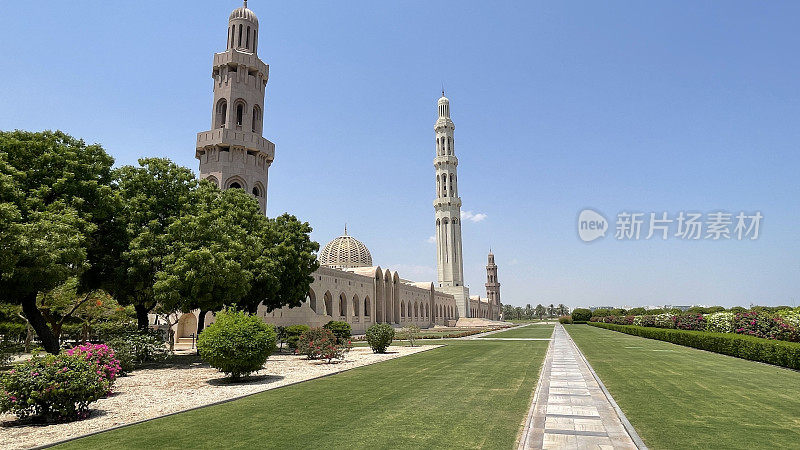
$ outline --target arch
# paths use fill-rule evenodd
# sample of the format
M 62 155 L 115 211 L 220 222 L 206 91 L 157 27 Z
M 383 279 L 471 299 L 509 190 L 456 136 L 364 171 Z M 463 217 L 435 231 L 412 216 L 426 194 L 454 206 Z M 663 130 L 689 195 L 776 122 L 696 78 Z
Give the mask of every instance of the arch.
M 332 295 L 331 295 L 330 291 L 326 291 L 324 295 L 324 303 L 325 309 L 324 314 L 328 315 L 333 316 L 333 310 Z
M 261 182 L 256 182 L 253 187 L 252 192 L 253 196 L 260 197 L 264 196 L 265 191 Z
M 405 318 L 406 316 L 405 309 L 405 305 L 404 301 L 401 301 L 400 304 L 400 316 L 401 318 Z
M 339 316 L 347 317 L 347 300 L 346 296 L 343 291 L 342 293 L 341 291 L 339 298 Z
M 425 319 L 428 320 L 430 319 L 430 312 L 429 305 L 427 304 L 425 304 Z
M 256 53 L 257 49 L 257 29 L 254 29 L 253 32 L 253 53 Z
M 259 105 L 254 105 L 252 115 L 252 123 L 251 128 L 252 132 L 261 133 L 262 114 L 261 109 Z
M 318 313 L 318 307 L 316 297 L 316 295 L 312 288 L 309 288 L 309 292 L 307 293 L 306 300 L 312 310 L 316 313 Z
M 414 319 L 418 319 L 419 317 L 419 309 L 418 304 L 416 301 L 414 304 Z
M 209 175 L 204 179 L 212 183 L 217 187 L 219 187 L 219 182 L 215 176 L 211 175 Z
M 246 48 L 250 49 L 250 37 L 251 27 L 249 26 L 247 27 L 246 36 Z
M 369 296 L 366 296 L 364 300 L 364 315 L 365 317 L 369 317 L 370 315 L 370 300 Z
M 225 185 L 225 189 L 229 189 L 236 188 L 240 189 L 247 190 L 247 186 L 245 181 L 240 177 L 234 175 L 226 180 Z
M 440 191 L 441 193 L 440 177 L 437 173 L 436 180 L 437 196 L 441 198 Z
M 237 127 L 241 127 L 243 123 L 244 104 L 240 103 L 236 105 L 236 123 Z
M 227 100 L 223 98 L 218 101 L 216 106 L 215 113 L 215 128 L 226 128 L 227 113 L 228 107 Z
M 192 313 L 186 313 L 179 317 L 177 326 L 176 335 L 177 338 L 182 338 L 191 337 L 196 334 L 198 322 L 196 316 Z
M 237 47 L 241 48 L 242 39 L 243 27 L 240 23 L 238 31 L 238 42 Z
M 455 196 L 454 183 L 454 175 L 451 173 L 449 177 L 449 185 L 450 191 L 452 196 Z
M 360 313 L 359 303 L 358 296 L 354 294 L 352 300 L 352 306 L 353 316 L 358 317 L 359 317 Z

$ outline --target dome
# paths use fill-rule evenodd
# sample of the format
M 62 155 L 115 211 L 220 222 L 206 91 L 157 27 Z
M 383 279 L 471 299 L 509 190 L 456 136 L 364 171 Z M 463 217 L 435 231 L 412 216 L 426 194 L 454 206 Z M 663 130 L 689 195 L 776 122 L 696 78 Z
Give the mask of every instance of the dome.
M 229 21 L 232 21 L 236 19 L 241 19 L 249 21 L 254 23 L 258 26 L 258 19 L 255 13 L 247 7 L 247 1 L 244 1 L 244 5 L 234 10 L 229 17 Z
M 323 249 L 319 257 L 321 265 L 340 269 L 372 266 L 372 260 L 370 252 L 364 244 L 358 240 L 348 235 L 345 228 L 345 234 L 336 238 L 327 244 Z

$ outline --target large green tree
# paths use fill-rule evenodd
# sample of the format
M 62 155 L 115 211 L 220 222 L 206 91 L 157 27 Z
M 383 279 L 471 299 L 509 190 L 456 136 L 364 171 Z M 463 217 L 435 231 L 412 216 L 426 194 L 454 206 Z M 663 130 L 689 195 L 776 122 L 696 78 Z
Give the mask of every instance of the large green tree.
M 135 306 L 138 328 L 145 329 L 148 325 L 148 314 L 156 305 L 154 287 L 158 271 L 162 269 L 170 243 L 167 234 L 168 227 L 175 222 L 191 200 L 191 195 L 197 184 L 194 174 L 188 169 L 163 158 L 146 158 L 138 160 L 139 166 L 124 166 L 114 171 L 118 187 L 117 194 L 120 205 L 120 222 L 123 228 L 118 241 L 119 263 L 106 288 L 122 304 Z
M 51 353 L 59 352 L 59 342 L 36 304 L 37 294 L 54 288 L 73 276 L 79 277 L 82 290 L 88 290 L 102 278 L 99 274 L 107 267 L 108 247 L 112 241 L 109 230 L 113 229 L 115 206 L 111 184 L 111 167 L 114 160 L 98 145 L 89 145 L 61 132 L 15 132 L 0 132 L 0 237 L 3 241 L 0 245 L 0 300 L 21 305 L 24 315 L 39 337 L 44 348 Z

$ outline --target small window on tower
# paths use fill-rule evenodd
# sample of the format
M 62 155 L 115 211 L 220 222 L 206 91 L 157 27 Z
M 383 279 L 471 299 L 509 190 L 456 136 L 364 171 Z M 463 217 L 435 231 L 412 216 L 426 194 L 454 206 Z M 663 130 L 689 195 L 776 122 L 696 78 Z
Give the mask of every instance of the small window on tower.
M 243 109 L 244 109 L 242 104 L 238 104 L 237 107 L 237 117 L 236 115 L 237 121 L 237 126 L 242 126 L 243 116 Z

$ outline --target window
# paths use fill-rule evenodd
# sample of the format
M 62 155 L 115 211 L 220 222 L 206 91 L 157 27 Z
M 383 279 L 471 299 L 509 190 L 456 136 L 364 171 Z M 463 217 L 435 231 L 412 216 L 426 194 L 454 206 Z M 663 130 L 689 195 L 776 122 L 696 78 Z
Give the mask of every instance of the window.
M 237 126 L 241 127 L 242 126 L 243 116 L 244 105 L 240 103 L 237 106 L 236 112 L 236 116 L 237 122 L 236 121 Z
M 249 50 L 250 46 L 250 26 L 247 27 L 246 44 L 246 46 Z
M 243 27 L 240 23 L 238 33 L 238 42 L 237 47 L 241 47 L 242 39 Z
M 253 132 L 261 132 L 260 124 L 261 126 L 261 110 L 259 106 L 255 105 L 253 109 L 252 120 L 252 126 L 251 128 Z
M 260 197 L 260 192 L 257 186 L 252 189 L 252 194 L 257 197 Z
M 234 189 L 240 189 L 242 188 L 240 184 L 237 182 L 235 181 L 230 184 L 229 188 Z
M 217 119 L 216 128 L 225 128 L 226 124 L 227 116 L 227 103 L 225 99 L 221 99 L 217 105 L 216 115 Z

